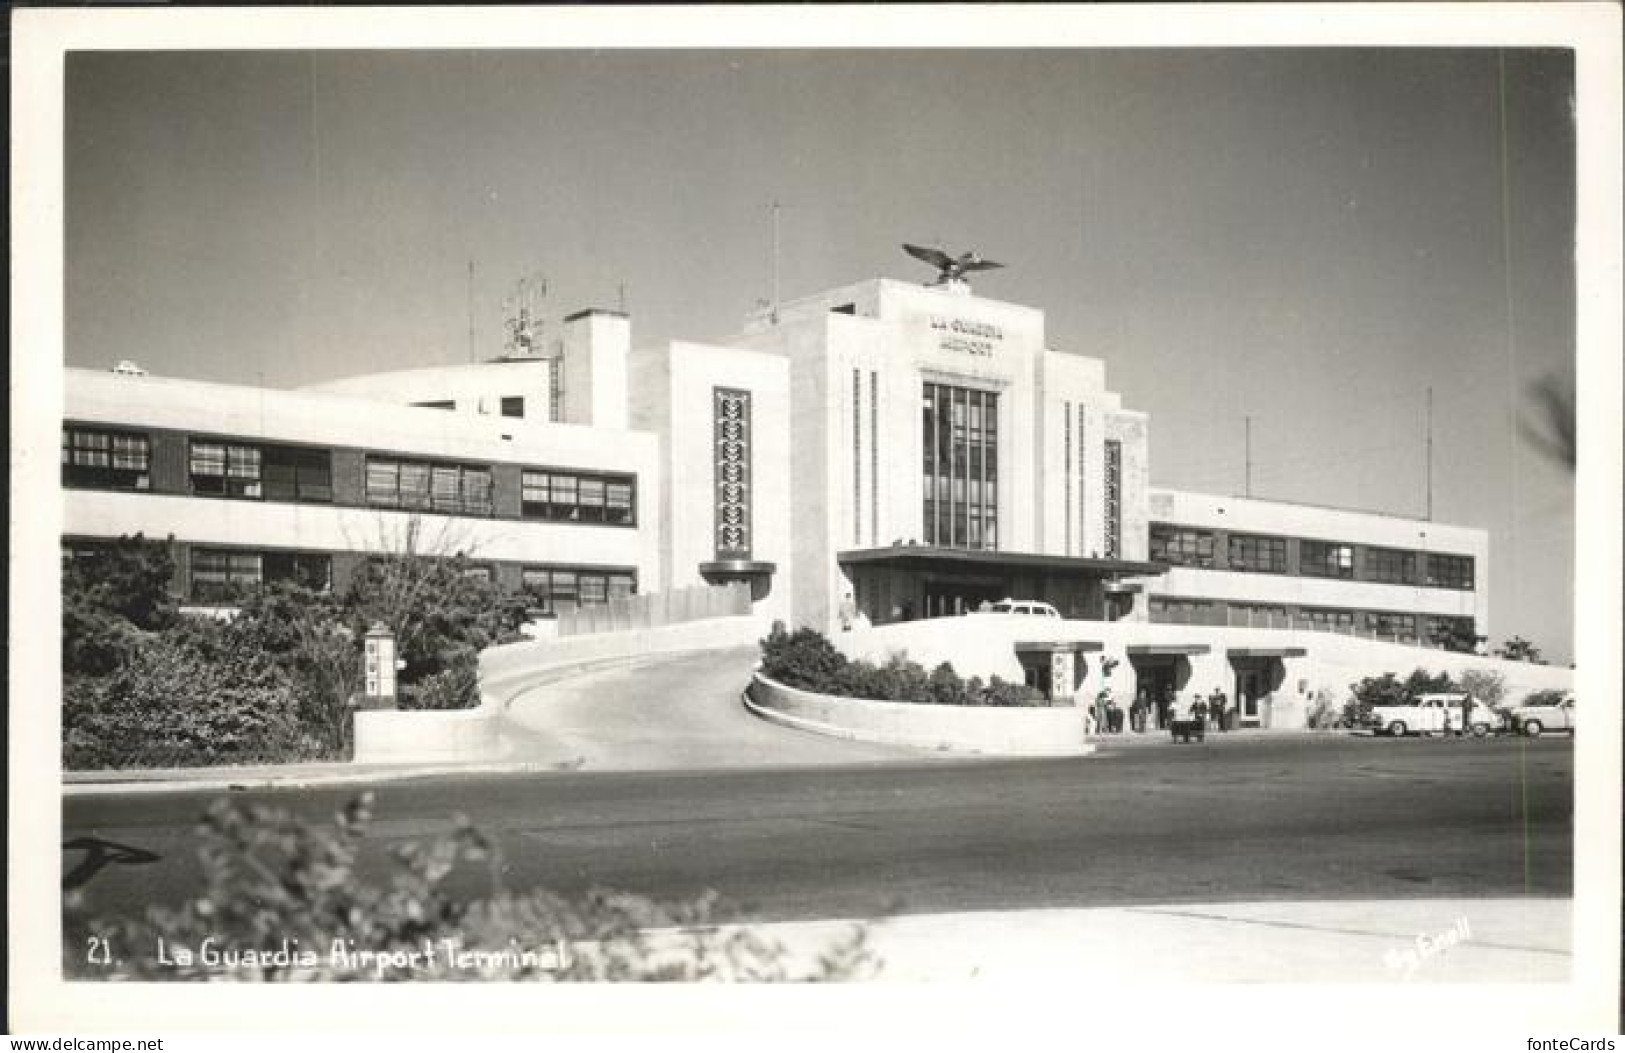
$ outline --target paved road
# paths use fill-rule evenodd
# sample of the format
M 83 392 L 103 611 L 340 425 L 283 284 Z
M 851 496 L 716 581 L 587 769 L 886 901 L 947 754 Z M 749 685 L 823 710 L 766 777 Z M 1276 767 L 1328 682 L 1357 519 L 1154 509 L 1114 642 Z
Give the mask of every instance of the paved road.
M 838 767 L 643 773 L 578 771 L 525 776 L 441 778 L 383 786 L 377 793 L 376 867 L 385 845 L 442 831 L 459 812 L 499 839 L 506 852 L 505 880 L 514 888 L 543 884 L 566 891 L 602 885 L 668 897 L 715 889 L 759 918 L 784 920 L 972 910 L 1332 899 L 1565 895 L 1572 891 L 1572 744 L 1565 740 L 1392 740 L 1330 736 L 1227 739 L 1213 735 L 1205 745 L 1107 749 L 1090 759 L 982 762 L 888 761 Z M 70 797 L 64 807 L 64 862 L 99 913 L 121 912 L 185 896 L 197 887 L 194 824 L 210 794 Z M 312 817 L 329 816 L 351 789 L 245 792 Z M 156 857 L 83 869 L 92 841 L 109 841 Z M 469 889 L 483 888 L 483 876 L 469 875 Z
M 674 656 L 658 656 L 539 686 L 515 697 L 509 707 L 504 734 L 512 757 L 571 769 L 616 771 L 822 765 L 929 756 L 920 751 L 827 738 L 771 724 L 752 716 L 741 704 L 741 694 L 760 651 L 754 646 Z

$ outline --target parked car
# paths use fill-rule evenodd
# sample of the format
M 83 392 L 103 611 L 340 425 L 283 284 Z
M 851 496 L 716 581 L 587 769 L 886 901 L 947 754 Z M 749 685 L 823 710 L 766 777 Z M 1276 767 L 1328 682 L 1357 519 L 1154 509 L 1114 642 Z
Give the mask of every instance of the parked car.
M 1038 601 L 1020 601 L 1007 598 L 990 605 L 985 609 L 968 613 L 1032 616 L 1056 619 L 1060 618 L 1059 612 L 1051 604 Z
M 1368 723 L 1376 733 L 1400 737 L 1410 733 L 1438 733 L 1458 729 L 1462 704 L 1470 696 L 1458 692 L 1424 694 L 1403 705 L 1373 706 Z M 1500 715 L 1475 698 L 1470 701 L 1468 728 L 1475 737 L 1483 737 L 1500 728 L 1503 722 Z
M 1542 705 L 1520 705 L 1513 708 L 1510 717 L 1514 730 L 1530 737 L 1538 737 L 1548 731 L 1566 730 L 1572 734 L 1575 729 L 1575 700 L 1573 695 L 1567 695 L 1558 704 Z

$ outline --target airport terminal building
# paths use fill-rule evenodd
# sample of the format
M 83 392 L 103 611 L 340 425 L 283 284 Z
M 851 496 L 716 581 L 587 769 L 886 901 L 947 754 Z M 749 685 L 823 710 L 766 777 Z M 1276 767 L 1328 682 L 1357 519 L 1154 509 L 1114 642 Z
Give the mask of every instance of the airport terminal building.
M 368 553 L 397 547 L 404 531 L 421 530 L 468 554 L 475 572 L 531 594 L 544 615 L 632 594 L 747 581 L 757 614 L 834 633 L 851 619 L 878 627 L 956 617 L 1003 597 L 1048 601 L 1071 623 L 1110 626 L 1113 640 L 1144 626 L 1143 643 L 1123 643 L 1139 676 L 1183 688 L 1194 644 L 1166 643 L 1169 631 L 1322 633 L 1418 647 L 1488 635 L 1488 542 L 1485 530 L 1351 511 L 1167 490 L 1153 486 L 1149 420 L 1108 387 L 1104 361 L 1050 346 L 1042 310 L 977 296 L 962 279 L 925 285 L 876 278 L 781 305 L 748 319 L 740 335 L 724 342 L 634 346 L 629 318 L 614 311 L 586 310 L 565 318 L 556 343 L 531 355 L 336 380 L 299 390 L 269 390 L 117 371 L 68 370 L 62 449 L 66 550 L 134 533 L 175 539 L 178 592 L 199 605 L 280 577 L 338 589 Z M 1237 693 L 1277 690 L 1297 646 L 1233 656 L 1276 666 L 1249 688 L 1234 660 Z

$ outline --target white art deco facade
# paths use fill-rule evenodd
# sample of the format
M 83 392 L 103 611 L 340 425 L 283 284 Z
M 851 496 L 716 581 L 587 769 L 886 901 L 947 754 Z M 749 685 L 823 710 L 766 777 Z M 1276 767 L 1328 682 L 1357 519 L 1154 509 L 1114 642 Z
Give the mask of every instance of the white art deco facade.
M 977 296 L 961 281 L 926 286 L 879 278 L 792 302 L 750 320 L 736 339 L 636 347 L 625 315 L 595 309 L 566 318 L 557 344 L 540 355 L 356 377 L 289 392 L 78 369 L 68 370 L 62 458 L 68 548 L 132 533 L 176 539 L 177 591 L 200 603 L 278 576 L 340 586 L 359 561 L 418 522 L 470 554 L 479 572 L 532 593 L 543 612 L 704 583 L 748 581 L 760 615 L 835 631 L 845 608 L 875 626 L 950 618 L 1004 596 L 1049 601 L 1070 621 L 1112 625 L 1117 634 L 1141 625 L 1322 632 L 1416 644 L 1487 634 L 1488 539 L 1484 530 L 1370 514 L 1165 490 L 1152 486 L 1149 421 L 1108 387 L 1104 362 L 1050 346 L 1041 310 Z M 1179 645 L 1154 642 L 1135 651 L 1142 682 L 1182 689 Z M 1236 687 L 1266 692 L 1280 672 L 1243 683 Z M 1246 659 L 1285 660 L 1254 643 Z

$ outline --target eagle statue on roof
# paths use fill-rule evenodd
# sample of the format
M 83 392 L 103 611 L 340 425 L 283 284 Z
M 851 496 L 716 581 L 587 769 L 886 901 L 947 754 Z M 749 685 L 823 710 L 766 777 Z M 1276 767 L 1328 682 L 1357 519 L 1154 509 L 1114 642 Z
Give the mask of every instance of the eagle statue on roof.
M 1002 264 L 983 258 L 973 250 L 954 257 L 939 249 L 905 243 L 901 246 L 910 255 L 938 269 L 938 278 L 933 284 L 946 284 L 953 281 L 962 281 L 966 273 L 1001 268 Z

